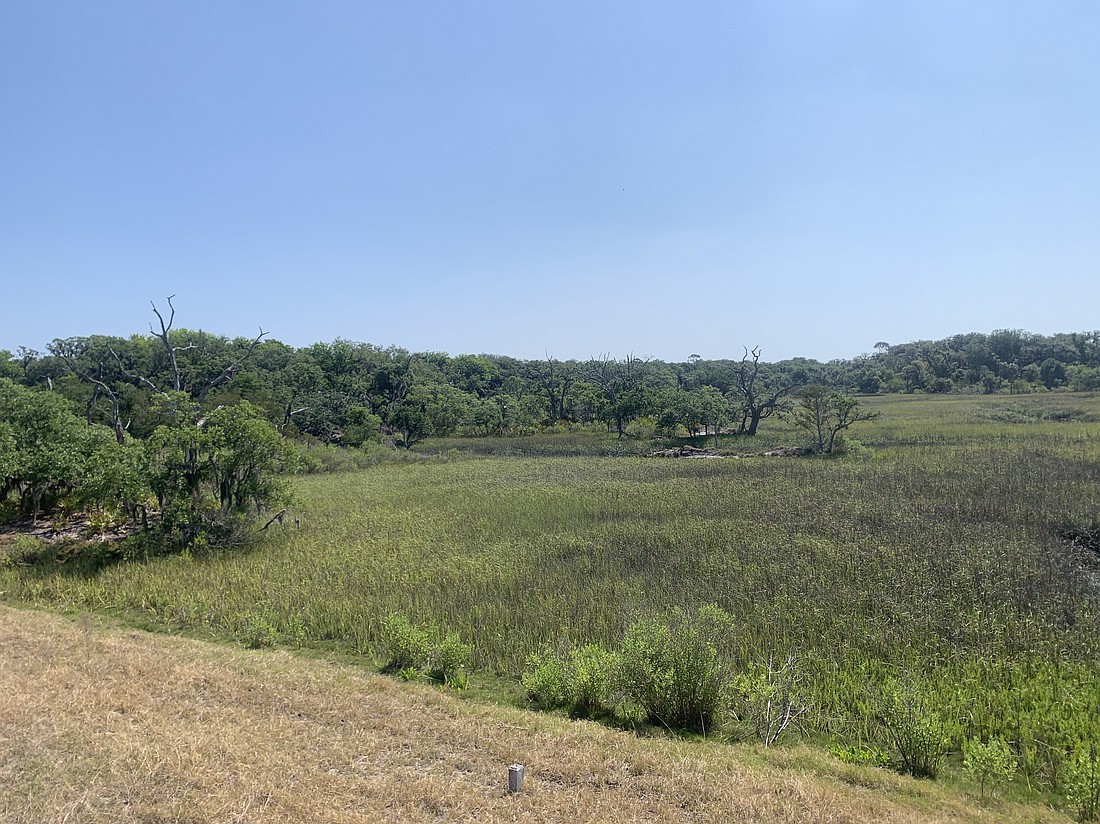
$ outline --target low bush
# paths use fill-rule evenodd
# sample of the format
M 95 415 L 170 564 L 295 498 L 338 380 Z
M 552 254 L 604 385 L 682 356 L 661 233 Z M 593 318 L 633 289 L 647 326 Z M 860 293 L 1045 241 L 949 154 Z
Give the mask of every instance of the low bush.
M 588 645 L 560 652 L 549 648 L 529 656 L 522 680 L 529 697 L 535 704 L 545 709 L 566 709 L 574 718 L 596 718 L 605 717 L 613 713 L 617 704 L 616 689 L 621 659 L 620 655 L 597 645 Z
M 1081 821 L 1100 821 L 1100 760 L 1095 742 L 1086 748 L 1081 748 L 1069 762 L 1064 777 L 1065 795 Z
M 469 666 L 472 649 L 470 644 L 464 643 L 457 632 L 448 632 L 444 637 L 433 645 L 430 652 L 429 677 L 453 687 L 464 687 L 466 683 L 466 671 Z
M 387 658 L 382 672 L 400 673 L 405 680 L 412 680 L 413 672 L 457 689 L 464 689 L 468 684 L 467 673 L 472 652 L 472 645 L 465 643 L 457 631 L 444 634 L 436 627 L 415 625 L 404 615 L 394 613 L 384 619 L 382 625 L 382 638 Z
M 406 616 L 394 613 L 386 617 L 382 624 L 382 638 L 388 660 L 383 668 L 383 672 L 399 672 L 412 668 L 422 669 L 427 666 L 432 647 L 429 631 L 413 624 Z
M 550 710 L 566 707 L 569 703 L 569 686 L 570 676 L 567 656 L 548 647 L 539 652 L 533 653 L 527 658 L 521 680 L 529 698 L 538 708 Z
M 889 755 L 877 747 L 864 745 L 837 745 L 830 746 L 829 752 L 845 763 L 879 767 L 888 767 L 890 763 Z
M 703 607 L 695 616 L 676 611 L 669 622 L 651 618 L 636 622 L 626 632 L 622 646 L 621 683 L 624 693 L 642 707 L 649 722 L 675 730 L 707 732 L 726 703 L 730 672 L 719 653 L 718 645 L 730 628 L 731 618 L 716 607 Z
M 1015 756 L 1008 744 L 998 738 L 992 738 L 983 743 L 980 739 L 972 739 L 966 742 L 963 749 L 964 753 L 963 766 L 972 779 L 979 782 L 983 799 L 988 788 L 991 794 L 997 785 L 1011 780 L 1016 772 L 1017 766 Z
M 278 633 L 272 616 L 265 612 L 257 612 L 249 615 L 247 621 L 242 629 L 240 639 L 249 649 L 258 649 L 272 646 L 278 641 Z
M 944 723 L 937 712 L 927 709 L 927 703 L 913 687 L 902 687 L 896 684 L 888 685 L 883 701 L 882 721 L 888 736 L 897 751 L 899 771 L 917 777 L 935 778 L 948 751 L 948 740 Z

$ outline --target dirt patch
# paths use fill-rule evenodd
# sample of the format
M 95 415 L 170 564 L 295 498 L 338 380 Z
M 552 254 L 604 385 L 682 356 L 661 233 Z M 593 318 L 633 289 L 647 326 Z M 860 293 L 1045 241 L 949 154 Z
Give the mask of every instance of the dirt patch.
M 138 531 L 141 527 L 132 523 L 113 524 L 105 528 L 96 523 L 90 514 L 81 513 L 61 518 L 40 518 L 36 521 L 26 517 L 5 523 L 0 523 L 0 546 L 14 543 L 17 537 L 22 536 L 53 543 L 84 542 L 91 541 L 103 543 L 114 543 L 122 540 Z
M 810 455 L 814 454 L 812 449 L 805 447 L 786 446 L 774 448 L 763 452 L 728 454 L 719 452 L 713 449 L 705 449 L 687 445 L 649 452 L 647 457 L 664 458 L 739 458 L 762 457 L 785 457 Z
M 717 458 L 724 457 L 712 449 L 703 449 L 687 445 L 682 446 L 659 450 L 649 453 L 648 457 L 669 458 Z

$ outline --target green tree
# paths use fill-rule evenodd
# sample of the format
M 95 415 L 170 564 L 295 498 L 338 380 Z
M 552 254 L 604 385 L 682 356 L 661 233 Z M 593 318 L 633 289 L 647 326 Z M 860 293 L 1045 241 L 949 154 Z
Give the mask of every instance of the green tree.
M 366 406 L 353 406 L 348 410 L 347 419 L 347 424 L 344 430 L 342 442 L 349 446 L 360 446 L 368 442 L 378 440 L 382 421 L 380 417 L 373 414 Z
M 219 507 L 225 512 L 244 516 L 289 503 L 289 488 L 284 476 L 296 466 L 297 454 L 291 445 L 284 440 L 258 409 L 245 400 L 234 406 L 220 408 L 211 413 L 205 421 L 210 437 L 211 450 L 212 480 L 217 490 Z
M 190 403 L 186 395 L 171 393 L 160 404 L 167 421 L 145 441 L 145 472 L 160 509 L 162 532 L 184 546 L 202 540 L 212 543 L 233 543 L 243 540 L 247 526 L 264 511 L 289 503 L 289 489 L 282 475 L 296 465 L 296 452 L 259 410 L 246 401 L 232 407 L 223 407 L 196 421 L 189 415 Z
M 935 378 L 933 371 L 924 360 L 917 359 L 912 361 L 902 368 L 900 374 L 907 392 L 924 391 L 928 389 Z
M 872 420 L 878 417 L 879 413 L 863 410 L 855 398 L 819 384 L 814 384 L 804 388 L 800 394 L 799 403 L 794 416 L 795 424 L 807 434 L 812 449 L 819 454 L 831 454 L 841 442 L 838 438 L 841 432 L 858 422 Z
M 22 370 L 14 355 L 8 350 L 0 349 L 0 378 L 7 378 L 16 379 L 22 375 Z
M 710 386 L 705 386 L 695 391 L 698 395 L 698 408 L 701 419 L 705 425 L 711 428 L 714 438 L 714 445 L 717 450 L 719 443 L 719 436 L 722 426 L 728 423 L 730 410 L 728 401 L 717 388 Z
M 430 435 L 448 435 L 453 433 L 457 427 L 471 417 L 472 397 L 450 385 L 433 380 L 431 374 L 418 377 L 391 417 L 391 426 L 402 435 L 404 445 L 409 449 L 416 442 Z
M 448 374 L 452 385 L 464 392 L 475 395 L 482 399 L 486 398 L 490 392 L 499 386 L 501 379 L 500 370 L 498 366 L 485 358 L 471 355 L 461 355 L 451 360 L 448 366 Z
M 6 421 L 0 423 L 0 512 L 2 512 L 13 485 L 13 481 L 17 476 L 18 461 L 17 456 L 17 443 L 14 428 Z M 0 386 L 0 392 L 4 388 Z
M 64 499 L 76 504 L 87 499 L 100 497 L 101 472 L 115 457 L 113 453 L 118 446 L 111 431 L 105 427 L 89 424 L 74 413 L 66 400 L 58 394 L 20 386 L 7 379 L 0 379 L 0 471 L 0 502 L 13 492 L 19 497 L 19 510 L 36 518 L 41 511 L 47 512 Z
M 1066 377 L 1066 371 L 1065 364 L 1060 361 L 1053 358 L 1047 358 L 1040 365 L 1040 378 L 1042 382 L 1047 389 L 1053 389 L 1064 384 Z

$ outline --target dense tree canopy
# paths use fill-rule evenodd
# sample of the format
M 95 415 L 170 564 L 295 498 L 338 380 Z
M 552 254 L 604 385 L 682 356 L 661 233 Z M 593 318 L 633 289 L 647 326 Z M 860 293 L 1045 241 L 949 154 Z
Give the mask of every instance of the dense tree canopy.
M 57 338 L 42 353 L 21 346 L 17 352 L 0 351 L 0 504 L 31 515 L 58 507 L 110 506 L 137 520 L 154 507 L 163 531 L 188 542 L 217 523 L 226 529 L 286 500 L 278 475 L 294 464 L 294 442 L 360 446 L 371 442 L 409 448 L 426 437 L 446 435 L 516 436 L 563 424 L 599 425 L 620 437 L 643 433 L 689 436 L 735 432 L 749 437 L 772 414 L 818 415 L 812 428 L 822 450 L 829 449 L 829 426 L 843 422 L 847 393 L 916 392 L 1017 393 L 1100 389 L 1100 332 L 1036 335 L 1013 329 L 901 344 L 876 343 L 871 354 L 825 364 L 805 359 L 766 363 L 759 348 L 747 349 L 739 360 L 707 360 L 695 355 L 679 364 L 634 357 L 561 361 L 552 356 L 526 361 L 499 355 L 420 353 L 339 339 L 297 349 L 265 336 L 231 338 L 175 326 L 172 301 L 148 334 Z
M 127 338 L 97 336 L 55 339 L 44 354 L 27 349 L 0 353 L 0 374 L 21 385 L 52 389 L 88 422 L 109 426 L 118 440 L 147 438 L 161 424 L 154 411 L 154 396 L 176 387 L 203 412 L 246 400 L 285 436 L 355 446 L 374 440 L 408 447 L 427 436 L 452 434 L 503 435 L 526 433 L 559 422 L 603 425 L 622 436 L 637 419 L 651 419 L 659 431 L 691 433 L 727 426 L 750 436 L 769 415 L 792 410 L 799 388 L 811 382 L 854 393 L 907 392 L 1020 392 L 1100 389 L 1100 332 L 1044 336 L 1013 330 L 958 335 L 939 341 L 919 341 L 897 345 L 879 342 L 871 354 L 825 364 L 803 358 L 769 364 L 755 348 L 738 360 L 706 360 L 696 356 L 678 364 L 633 357 L 561 361 L 552 356 L 526 361 L 495 355 L 420 353 L 339 339 L 296 349 L 273 339 L 227 337 L 166 325 L 170 328 Z

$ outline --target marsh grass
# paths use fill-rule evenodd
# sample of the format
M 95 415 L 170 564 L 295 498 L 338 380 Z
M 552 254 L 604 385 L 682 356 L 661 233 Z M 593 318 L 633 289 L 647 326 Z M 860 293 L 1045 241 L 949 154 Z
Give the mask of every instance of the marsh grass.
M 0 570 L 0 589 L 8 599 L 126 615 L 160 627 L 240 640 L 352 651 L 382 662 L 384 619 L 394 613 L 457 633 L 472 644 L 471 666 L 517 680 L 527 656 L 549 644 L 618 646 L 631 623 L 658 613 L 715 604 L 733 616 L 735 631 L 723 654 L 733 668 L 798 654 L 813 709 L 803 720 L 803 732 L 845 742 L 884 741 L 876 687 L 901 676 L 919 683 L 934 705 L 956 752 L 968 738 L 996 736 L 1012 743 L 1026 783 L 1060 793 L 1065 754 L 1100 736 L 1100 611 L 1093 557 L 1058 537 L 1066 525 L 1094 523 L 1100 507 L 1100 403 L 1094 396 L 894 397 L 864 399 L 884 414 L 855 433 L 866 448 L 848 459 L 782 458 L 679 460 L 594 455 L 575 445 L 588 435 L 570 433 L 538 440 L 538 457 L 501 455 L 456 461 L 378 465 L 366 471 L 299 478 L 297 484 L 301 529 L 273 530 L 248 551 L 122 561 L 79 577 L 11 563 Z M 990 405 L 1040 410 L 1011 425 L 990 416 Z M 770 435 L 774 442 L 794 442 L 794 433 L 779 426 Z

